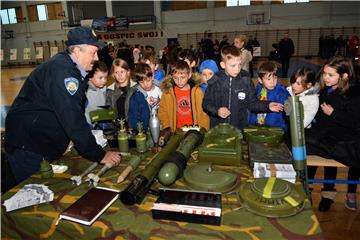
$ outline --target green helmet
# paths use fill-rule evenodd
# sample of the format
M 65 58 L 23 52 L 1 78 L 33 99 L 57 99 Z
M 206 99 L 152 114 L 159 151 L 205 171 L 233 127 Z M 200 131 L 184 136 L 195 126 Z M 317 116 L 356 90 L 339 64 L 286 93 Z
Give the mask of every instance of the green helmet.
M 260 178 L 253 181 L 249 181 L 241 185 L 239 193 L 241 202 L 246 209 L 261 216 L 272 217 L 286 217 L 294 215 L 301 211 L 303 209 L 304 205 L 305 196 L 301 188 L 302 184 L 293 184 L 287 181 L 277 178 L 271 177 L 269 178 Z
M 244 128 L 244 134 L 247 141 L 258 142 L 269 143 L 278 144 L 282 142 L 283 140 L 284 131 L 282 128 L 278 127 L 269 127 L 265 126 L 261 125 L 263 126 L 249 126 Z
M 211 163 L 199 163 L 192 166 L 188 166 L 184 172 L 184 178 L 187 185 L 192 189 L 203 191 L 216 192 L 228 192 L 233 189 L 236 184 L 237 180 L 237 176 L 234 174 L 229 172 L 223 171 L 213 167 Z
M 243 137 L 241 132 L 242 131 L 227 123 L 222 123 L 217 126 L 211 129 L 205 134 L 205 138 L 202 144 L 199 148 L 199 158 L 200 162 L 210 162 L 215 164 L 224 165 L 234 165 L 239 166 L 242 158 L 241 149 L 241 142 Z

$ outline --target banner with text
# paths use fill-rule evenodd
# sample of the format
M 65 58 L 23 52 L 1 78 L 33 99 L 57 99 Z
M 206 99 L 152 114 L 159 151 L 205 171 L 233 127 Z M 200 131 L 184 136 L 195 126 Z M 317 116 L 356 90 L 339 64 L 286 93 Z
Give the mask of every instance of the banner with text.
M 104 41 L 122 40 L 129 39 L 139 39 L 158 38 L 164 38 L 166 34 L 162 31 L 128 31 L 126 32 L 116 32 L 98 33 L 97 35 L 98 39 Z

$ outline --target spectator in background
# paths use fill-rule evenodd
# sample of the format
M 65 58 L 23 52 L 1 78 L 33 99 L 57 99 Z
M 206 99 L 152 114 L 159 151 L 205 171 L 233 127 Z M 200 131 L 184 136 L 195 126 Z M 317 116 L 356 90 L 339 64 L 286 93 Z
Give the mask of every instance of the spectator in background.
M 221 59 L 220 54 L 219 41 L 217 40 L 215 40 L 214 45 L 214 59 L 217 64 L 220 64 Z
M 129 47 L 124 43 L 126 42 L 121 42 L 120 44 L 119 42 L 119 47 L 118 47 L 116 55 L 118 59 L 124 59 L 122 60 L 126 61 L 129 66 L 130 70 L 133 70 L 134 68 L 134 63 L 133 54 Z
M 214 48 L 214 44 L 212 40 L 212 33 L 208 33 L 207 36 L 206 40 L 205 38 L 202 44 L 202 51 L 204 55 L 204 60 L 209 59 L 213 59 L 214 61 L 215 57 Z
M 98 54 L 99 61 L 101 61 L 106 64 L 107 68 L 110 69 L 113 60 L 113 56 L 111 56 L 111 51 L 113 51 L 113 47 L 111 43 L 108 44 L 108 45 L 99 50 L 97 54 Z
M 246 49 L 249 51 L 250 51 L 250 52 L 253 57 L 254 49 L 254 40 L 252 36 L 250 35 L 246 45 L 245 48 Z M 253 64 L 254 56 L 251 61 L 249 63 L 249 72 L 252 79 L 253 76 Z
M 178 60 L 183 60 L 188 63 L 190 69 L 192 73 L 191 78 L 197 84 L 201 81 L 200 78 L 201 78 L 200 75 L 195 67 L 197 64 L 197 59 L 194 52 L 190 49 L 182 49 L 178 54 Z
M 245 48 L 245 47 L 247 43 L 247 39 L 246 35 L 240 34 L 238 35 L 236 35 L 234 41 L 234 46 L 240 51 L 241 57 L 241 61 L 242 69 L 248 72 L 249 74 L 249 65 L 252 59 L 252 55 L 250 51 Z
M 140 60 L 140 56 L 141 52 L 139 48 L 139 44 L 135 44 L 135 46 L 133 50 L 133 54 L 134 64 L 137 64 Z
M 148 50 L 144 52 L 143 62 L 149 65 L 151 69 L 152 69 L 154 82 L 156 86 L 160 86 L 160 85 L 162 81 L 165 77 L 165 74 L 158 63 L 158 59 L 157 59 L 155 51 L 151 50 Z
M 167 46 L 163 48 L 162 52 L 162 56 L 160 60 L 160 62 L 162 65 L 163 69 L 165 73 L 165 75 L 167 75 L 168 67 L 168 48 Z
M 349 49 L 348 53 L 348 57 L 353 61 L 354 61 L 356 56 L 358 56 L 359 43 L 359 39 L 357 35 L 352 35 L 348 42 L 348 49 Z
M 230 45 L 230 43 L 228 41 L 227 35 L 224 35 L 222 40 L 219 45 L 219 50 L 221 53 L 221 49 L 225 46 Z
M 345 53 L 345 47 L 346 43 L 343 37 L 343 35 L 338 35 L 340 36 L 336 39 L 337 49 L 337 55 L 344 56 L 346 55 L 344 55 Z
M 256 37 L 254 37 L 253 44 L 254 47 L 260 47 L 260 44 Z
M 287 78 L 288 71 L 291 57 L 294 53 L 294 46 L 293 42 L 291 38 L 289 38 L 289 34 L 287 31 L 284 35 L 284 38 L 280 40 L 279 45 L 279 49 L 280 61 L 282 65 L 282 76 L 283 78 Z
M 176 43 L 175 42 L 171 42 L 168 46 L 168 67 L 166 70 L 166 74 L 172 73 L 171 72 L 172 67 L 176 64 L 178 57 L 178 48 Z

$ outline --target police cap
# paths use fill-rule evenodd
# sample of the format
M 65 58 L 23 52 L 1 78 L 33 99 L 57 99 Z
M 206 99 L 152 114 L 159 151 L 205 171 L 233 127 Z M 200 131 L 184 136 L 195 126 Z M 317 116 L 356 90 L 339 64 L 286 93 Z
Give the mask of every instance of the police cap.
M 94 31 L 94 30 L 88 27 L 77 27 L 75 28 L 70 30 L 67 35 L 68 41 L 67 39 L 66 44 L 67 46 L 84 44 L 93 45 L 100 47 L 102 47 L 106 46 L 106 43 L 98 41 L 98 40 Z

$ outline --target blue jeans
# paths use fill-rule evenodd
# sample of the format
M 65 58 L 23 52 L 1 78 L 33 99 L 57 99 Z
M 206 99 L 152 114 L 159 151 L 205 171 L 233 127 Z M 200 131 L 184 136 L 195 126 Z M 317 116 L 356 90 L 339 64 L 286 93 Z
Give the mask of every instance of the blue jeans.
M 32 152 L 17 148 L 15 149 L 9 153 L 7 153 L 7 158 L 11 169 L 17 184 L 23 181 L 28 178 L 40 169 L 40 164 L 44 157 L 40 155 Z

